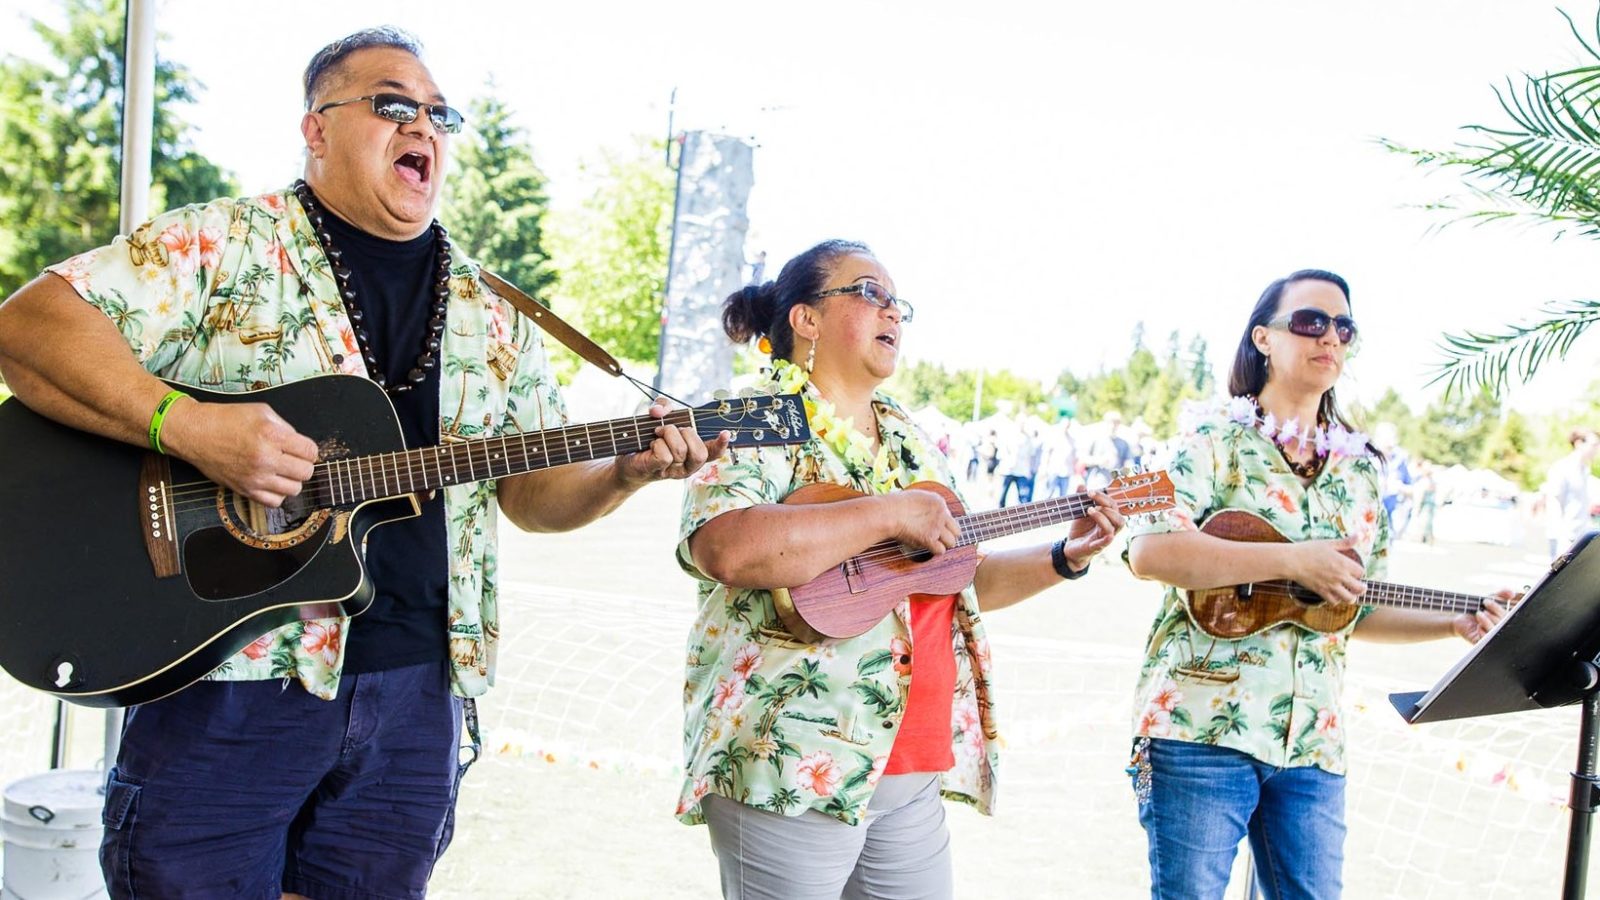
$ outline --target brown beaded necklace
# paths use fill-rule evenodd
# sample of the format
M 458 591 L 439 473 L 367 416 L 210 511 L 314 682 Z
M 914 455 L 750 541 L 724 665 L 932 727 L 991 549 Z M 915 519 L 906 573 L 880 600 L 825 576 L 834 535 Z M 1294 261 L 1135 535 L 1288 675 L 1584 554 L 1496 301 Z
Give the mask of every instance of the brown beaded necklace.
M 342 263 L 342 251 L 335 247 L 331 235 L 324 225 L 324 211 L 308 184 L 303 180 L 297 180 L 292 188 L 305 211 L 334 275 L 362 357 L 371 378 L 390 393 L 409 391 L 426 380 L 427 373 L 438 365 L 448 308 L 451 247 L 446 230 L 435 220 L 430 224 L 435 238 L 436 268 L 430 319 L 421 350 L 413 367 L 407 374 L 405 383 L 389 385 L 370 345 L 357 295 L 351 282 L 353 271 Z
M 1292 473 L 1303 480 L 1314 480 L 1321 472 L 1328 456 L 1323 453 L 1315 452 L 1311 460 L 1304 462 L 1297 461 L 1290 456 L 1286 444 L 1274 440 L 1270 442 L 1278 449 L 1281 457 Z M 1263 411 L 1257 399 L 1255 415 L 1257 421 L 1261 421 L 1264 417 Z M 1319 417 L 1318 425 L 1322 428 L 1325 424 Z
M 1289 456 L 1287 449 L 1284 445 L 1277 445 L 1280 453 L 1291 472 L 1301 479 L 1312 480 L 1319 475 L 1327 457 L 1319 455 L 1314 456 L 1311 460 L 1304 462 L 1298 461 Z

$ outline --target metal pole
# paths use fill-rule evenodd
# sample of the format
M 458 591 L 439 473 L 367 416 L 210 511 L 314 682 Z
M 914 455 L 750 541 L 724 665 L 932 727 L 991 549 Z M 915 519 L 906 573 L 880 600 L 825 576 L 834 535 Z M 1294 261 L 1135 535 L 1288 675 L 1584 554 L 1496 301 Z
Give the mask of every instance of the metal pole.
M 1577 766 L 1573 773 L 1570 803 L 1571 815 L 1564 882 L 1562 894 L 1563 900 L 1582 900 L 1586 890 L 1592 819 L 1597 807 L 1597 760 L 1600 756 L 1600 691 L 1595 690 L 1596 668 L 1593 663 L 1584 663 L 1591 687 L 1583 698 Z
M 681 192 L 683 180 L 683 155 L 687 148 L 688 138 L 687 134 L 681 139 L 677 166 L 670 236 L 668 265 L 662 298 L 657 367 L 653 385 L 658 391 L 664 383 L 664 370 L 668 337 L 669 308 L 668 304 L 671 297 L 673 268 L 678 238 L 678 212 L 681 200 Z M 668 153 L 670 159 L 670 149 L 674 138 L 669 134 Z M 675 87 L 672 95 L 675 103 Z
M 126 235 L 147 218 L 151 180 L 152 137 L 154 108 L 155 42 L 155 0 L 128 0 L 125 24 L 126 36 L 123 81 L 124 89 L 120 210 L 120 231 Z
M 123 81 L 122 163 L 120 181 L 120 233 L 128 234 L 149 216 L 155 85 L 156 0 L 128 0 L 125 21 L 125 43 Z M 104 716 L 104 765 L 108 770 L 116 760 L 123 720 L 122 709 L 109 709 Z
M 55 709 L 54 725 L 52 733 L 51 761 L 49 766 L 53 769 L 61 769 L 66 767 L 68 750 L 70 743 L 71 726 L 70 707 L 63 701 L 57 699 Z

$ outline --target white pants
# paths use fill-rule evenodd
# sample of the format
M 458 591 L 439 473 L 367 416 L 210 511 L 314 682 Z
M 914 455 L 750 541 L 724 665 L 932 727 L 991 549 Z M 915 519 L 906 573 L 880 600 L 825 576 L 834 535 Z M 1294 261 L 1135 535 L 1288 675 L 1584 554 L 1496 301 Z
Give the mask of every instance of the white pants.
M 862 824 L 854 827 L 810 808 L 799 816 L 784 816 L 714 795 L 703 798 L 702 807 L 718 862 L 724 900 L 951 900 L 953 893 L 950 847 L 937 773 L 915 773 L 881 778 Z

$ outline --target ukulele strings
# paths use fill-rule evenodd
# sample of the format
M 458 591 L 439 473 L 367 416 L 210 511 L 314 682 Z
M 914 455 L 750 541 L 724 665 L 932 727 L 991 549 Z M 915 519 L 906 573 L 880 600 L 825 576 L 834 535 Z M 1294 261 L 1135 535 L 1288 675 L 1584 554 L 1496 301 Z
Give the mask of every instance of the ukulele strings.
M 1416 608 L 1437 609 L 1450 612 L 1476 612 L 1482 609 L 1485 601 L 1492 598 L 1441 591 L 1435 591 L 1377 582 L 1362 582 L 1370 587 L 1403 592 L 1414 592 L 1414 596 L 1394 601 L 1364 602 L 1358 597 L 1357 605 L 1379 605 L 1403 608 Z M 1274 598 L 1285 598 L 1308 604 L 1321 604 L 1329 602 L 1304 586 L 1288 582 L 1257 582 L 1252 585 L 1252 594 L 1259 594 Z M 1418 602 L 1409 603 L 1405 600 L 1414 600 Z
M 957 518 L 958 524 L 983 519 L 970 534 L 965 527 L 955 547 L 972 545 L 984 539 L 1009 533 L 1005 526 L 1021 523 L 1034 523 L 1028 526 L 1053 524 L 1064 519 L 1051 520 L 1046 516 L 1064 510 L 1066 519 L 1080 518 L 1096 505 L 1087 493 L 1080 492 L 1066 497 L 1012 508 L 970 514 Z M 899 542 L 882 542 L 853 557 L 852 561 L 869 562 L 884 562 L 921 556 L 928 551 L 909 548 Z M 1118 502 L 1127 496 L 1129 489 L 1118 489 L 1107 494 Z M 1043 507 L 1050 507 L 1050 513 L 1043 512 Z

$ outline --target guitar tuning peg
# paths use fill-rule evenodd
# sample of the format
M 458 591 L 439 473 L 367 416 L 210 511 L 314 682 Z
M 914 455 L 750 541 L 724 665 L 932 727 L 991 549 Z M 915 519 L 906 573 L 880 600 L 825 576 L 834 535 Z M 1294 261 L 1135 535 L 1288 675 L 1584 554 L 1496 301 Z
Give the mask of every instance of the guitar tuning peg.
M 730 396 L 730 392 L 726 389 L 717 389 L 712 392 L 712 399 L 719 401 L 728 399 Z
M 757 391 L 751 386 L 747 386 L 739 390 L 738 395 L 741 398 L 750 398 L 757 395 Z

